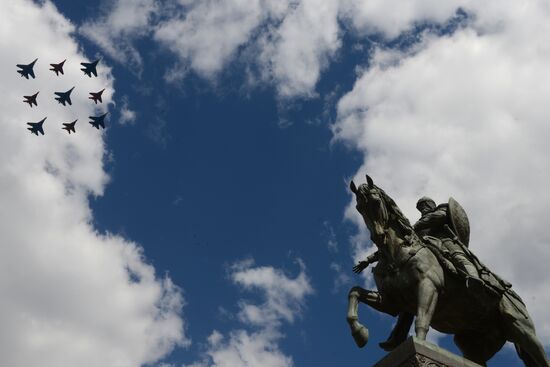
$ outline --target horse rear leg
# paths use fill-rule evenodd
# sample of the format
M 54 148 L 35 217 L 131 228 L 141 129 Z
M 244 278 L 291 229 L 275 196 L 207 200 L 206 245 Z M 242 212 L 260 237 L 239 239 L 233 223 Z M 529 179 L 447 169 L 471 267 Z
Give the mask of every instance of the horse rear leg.
M 542 345 L 536 335 L 534 326 L 531 319 L 527 318 L 517 319 L 509 321 L 509 325 L 507 325 L 507 331 L 509 335 L 509 340 L 515 344 L 519 356 L 524 362 L 525 366 L 530 367 L 550 367 L 550 363 Z
M 426 279 L 419 283 L 418 289 L 417 310 L 415 325 L 415 332 L 417 337 L 421 340 L 425 340 L 434 313 L 437 305 L 438 297 L 438 293 L 433 283 L 430 280 Z
M 526 367 L 538 367 L 538 364 L 530 357 L 531 356 L 524 351 L 523 351 L 519 345 L 515 344 L 515 348 L 518 355 L 523 362 Z

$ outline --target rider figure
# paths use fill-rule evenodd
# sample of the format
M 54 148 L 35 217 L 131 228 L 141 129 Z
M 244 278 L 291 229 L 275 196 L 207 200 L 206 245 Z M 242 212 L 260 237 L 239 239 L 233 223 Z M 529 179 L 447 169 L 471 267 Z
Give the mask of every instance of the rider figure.
M 452 263 L 467 276 L 467 278 L 481 284 L 482 280 L 479 277 L 478 271 L 476 267 L 466 255 L 461 245 L 453 238 L 454 236 L 449 227 L 448 204 L 442 204 L 437 207 L 435 203 L 431 198 L 423 197 L 418 200 L 416 208 L 421 212 L 421 218 L 415 223 L 413 227 L 415 231 L 420 237 L 429 236 L 435 237 L 441 241 L 441 250 L 448 254 Z M 366 261 L 361 261 L 354 268 L 355 273 L 359 273 L 371 264 L 379 260 L 379 253 L 378 251 L 367 257 Z
M 423 197 L 417 201 L 417 208 L 421 213 L 421 218 L 415 223 L 413 227 L 415 231 L 420 237 L 429 236 L 435 237 L 441 241 L 441 250 L 448 255 L 451 261 L 456 268 L 463 272 L 467 279 L 467 286 L 482 286 L 483 282 L 479 277 L 478 269 L 466 255 L 463 248 L 456 239 L 456 237 L 450 228 L 450 222 L 448 212 L 449 208 L 447 204 L 436 205 L 432 199 L 427 197 Z M 396 324 L 389 337 L 385 342 L 379 344 L 386 351 L 392 350 L 407 338 L 408 332 L 415 316 L 407 313 L 401 313 Z M 364 261 L 360 261 L 353 269 L 354 272 L 359 273 L 371 264 L 379 260 L 380 253 L 377 251 L 371 255 Z
M 453 238 L 455 236 L 450 229 L 450 222 L 448 212 L 449 208 L 448 204 L 443 204 L 436 206 L 435 202 L 430 197 L 423 197 L 418 200 L 416 207 L 422 214 L 420 219 L 415 223 L 413 227 L 415 231 L 420 237 L 429 236 L 435 237 L 441 240 L 441 249 L 448 254 L 449 259 L 457 269 L 463 272 L 467 277 L 469 285 L 473 279 L 474 283 L 482 284 L 482 280 L 479 277 L 478 271 L 476 267 L 466 255 L 462 246 Z

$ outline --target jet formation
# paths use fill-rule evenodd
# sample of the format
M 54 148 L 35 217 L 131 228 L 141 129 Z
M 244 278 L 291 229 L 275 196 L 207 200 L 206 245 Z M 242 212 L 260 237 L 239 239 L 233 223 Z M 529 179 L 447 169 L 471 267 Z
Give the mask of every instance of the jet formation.
M 82 62 L 81 65 L 85 68 L 81 68 L 85 75 L 89 76 L 91 79 L 92 73 L 96 78 L 97 76 L 97 72 L 96 67 L 100 59 L 98 59 L 90 63 Z
M 36 101 L 38 93 L 40 92 L 36 92 L 34 95 L 28 96 L 24 96 L 24 100 L 23 101 L 24 103 L 28 103 L 31 108 L 32 108 L 33 103 L 36 107 L 37 105 L 37 101 Z
M 61 128 L 65 130 L 69 133 L 70 134 L 72 133 L 70 132 L 76 133 L 75 129 L 75 125 L 77 121 L 77 120 L 72 121 L 74 122 L 68 123 L 63 123 L 64 127 Z
M 29 79 L 29 75 L 34 79 L 35 79 L 35 75 L 33 69 L 34 65 L 38 59 L 35 59 L 34 61 L 29 64 L 25 65 L 26 64 L 17 64 L 16 66 L 22 70 L 17 70 L 17 72 L 21 74 L 21 76 L 27 78 L 25 79 Z
M 55 94 L 59 97 L 55 97 L 55 98 L 58 102 L 64 106 L 65 106 L 67 102 L 70 105 L 72 105 L 71 98 L 70 100 L 70 95 L 73 90 L 76 87 L 72 87 L 71 89 L 65 92 L 55 92 Z
M 29 79 L 29 76 L 35 79 L 34 66 L 38 59 L 36 59 L 29 64 L 17 64 L 17 72 L 27 79 Z M 72 106 L 71 94 L 75 87 L 73 87 L 65 92 L 54 92 L 56 96 L 55 99 L 65 107 L 67 103 Z M 28 129 L 32 134 L 39 135 L 45 135 L 43 125 L 47 117 L 37 122 L 27 122 Z M 100 60 L 100 58 L 90 63 L 84 62 L 80 63 L 83 67 L 81 70 L 89 77 L 92 77 L 92 73 L 97 78 L 97 72 L 96 67 Z M 89 116 L 91 125 L 97 129 L 101 128 L 105 129 L 105 118 L 108 113 L 97 116 Z M 54 63 L 50 64 L 51 68 L 49 70 L 53 71 L 57 76 L 64 75 L 63 67 L 66 59 L 58 63 Z M 30 107 L 38 106 L 37 101 L 39 91 L 32 95 L 24 96 L 23 102 L 28 103 Z M 77 120 L 76 118 L 74 121 L 62 124 L 62 129 L 67 131 L 67 134 L 76 133 L 75 127 Z M 97 92 L 90 92 L 90 98 L 95 104 L 102 103 L 102 95 L 105 89 Z
M 100 125 L 104 130 L 105 128 L 104 120 L 107 113 L 104 114 L 99 116 L 89 116 L 89 118 L 93 121 L 89 121 L 90 124 L 97 129 L 99 129 Z
M 91 92 L 89 93 L 90 95 L 89 99 L 91 99 L 97 104 L 98 100 L 101 104 L 102 102 L 102 93 L 103 93 L 105 89 L 102 90 L 98 92 Z
M 40 121 L 36 122 L 28 122 L 27 125 L 29 125 L 28 129 L 31 133 L 37 135 L 38 137 L 38 133 L 41 133 L 43 135 L 44 135 L 43 126 L 43 124 L 47 117 L 46 117 Z
M 57 77 L 58 76 L 60 72 L 63 76 L 64 75 L 63 68 L 64 62 L 65 64 L 66 59 L 61 62 L 57 64 L 51 64 L 49 65 L 53 67 L 52 68 L 48 70 L 50 70 L 56 73 Z

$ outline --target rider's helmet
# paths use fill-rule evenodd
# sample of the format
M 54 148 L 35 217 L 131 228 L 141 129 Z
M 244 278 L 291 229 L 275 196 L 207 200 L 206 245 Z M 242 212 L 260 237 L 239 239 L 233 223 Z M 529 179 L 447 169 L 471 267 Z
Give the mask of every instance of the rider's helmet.
M 435 201 L 428 197 L 424 196 L 417 201 L 416 208 L 421 211 L 423 211 L 421 209 L 424 205 L 428 206 L 431 210 L 435 209 L 436 207 Z

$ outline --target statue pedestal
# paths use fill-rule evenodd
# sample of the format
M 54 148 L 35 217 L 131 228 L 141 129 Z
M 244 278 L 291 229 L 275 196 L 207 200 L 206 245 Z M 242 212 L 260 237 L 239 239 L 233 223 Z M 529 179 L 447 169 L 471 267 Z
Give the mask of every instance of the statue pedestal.
M 417 339 L 416 337 L 411 337 L 374 365 L 374 367 L 481 367 L 480 365 L 458 356 L 431 343 Z

